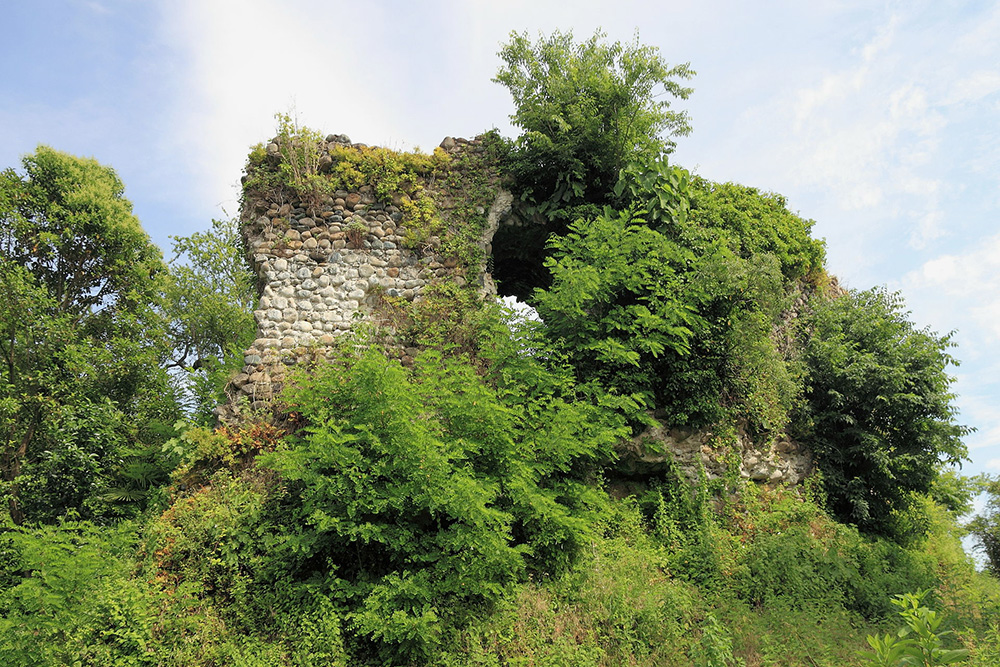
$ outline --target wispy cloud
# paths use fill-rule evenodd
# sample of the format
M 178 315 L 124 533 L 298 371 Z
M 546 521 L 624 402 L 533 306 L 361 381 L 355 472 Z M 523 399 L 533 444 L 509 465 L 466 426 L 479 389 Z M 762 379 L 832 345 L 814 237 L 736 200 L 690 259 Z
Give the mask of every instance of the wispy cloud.
M 927 90 L 921 85 L 898 75 L 898 60 L 892 56 L 894 26 L 898 20 L 892 17 L 875 38 L 861 49 L 861 57 L 852 67 L 829 75 L 818 85 L 796 91 L 793 104 L 793 131 L 782 153 L 797 167 L 796 179 L 800 185 L 825 188 L 836 194 L 839 209 L 848 212 L 877 210 L 894 218 L 912 219 L 908 241 L 917 250 L 945 234 L 939 196 L 942 182 L 922 169 L 933 162 L 946 121 L 930 104 Z
M 112 13 L 111 9 L 104 4 L 95 0 L 78 0 L 78 4 L 84 7 L 90 11 L 97 14 L 103 14 L 107 15 Z
M 961 104 L 980 101 L 984 98 L 1000 91 L 1000 69 L 980 70 L 973 73 L 956 81 L 944 101 L 949 104 Z
M 949 301 L 952 308 L 969 313 L 976 324 L 976 329 L 988 344 L 1000 342 L 1000 234 L 976 240 L 968 252 L 942 255 L 927 261 L 916 270 L 905 275 L 901 283 L 907 291 L 931 293 Z
M 848 261 L 848 270 L 864 262 L 884 262 L 880 256 L 900 239 L 913 251 L 924 252 L 956 233 L 947 198 L 956 193 L 949 171 L 959 159 L 948 140 L 971 102 L 986 99 L 1000 82 L 991 70 L 952 58 L 951 43 L 963 39 L 961 34 L 949 35 L 945 43 L 927 26 L 915 24 L 920 11 L 899 7 L 851 51 L 792 88 L 788 88 L 747 112 L 748 124 L 770 141 L 752 155 L 769 174 L 768 180 L 821 201 L 822 222 L 838 224 L 838 237 L 851 239 L 849 245 L 839 246 L 834 238 L 833 256 Z M 875 252 L 859 255 L 856 248 L 870 243 Z
M 198 146 L 188 154 L 200 176 L 200 196 L 217 199 L 228 192 L 231 206 L 235 207 L 235 187 L 249 146 L 274 134 L 274 113 L 296 109 L 302 123 L 331 132 L 344 132 L 373 137 L 384 136 L 390 126 L 384 106 L 372 93 L 372 68 L 367 62 L 379 52 L 368 43 L 364 30 L 341 29 L 337 26 L 376 25 L 387 20 L 377 7 L 367 7 L 362 22 L 355 7 L 341 5 L 336 23 L 327 19 L 327 14 L 307 3 L 290 4 L 267 0 L 213 1 L 185 0 L 164 9 L 164 29 L 170 42 L 178 45 L 186 55 L 184 104 L 177 104 L 170 127 L 173 134 L 165 140 L 175 145 Z

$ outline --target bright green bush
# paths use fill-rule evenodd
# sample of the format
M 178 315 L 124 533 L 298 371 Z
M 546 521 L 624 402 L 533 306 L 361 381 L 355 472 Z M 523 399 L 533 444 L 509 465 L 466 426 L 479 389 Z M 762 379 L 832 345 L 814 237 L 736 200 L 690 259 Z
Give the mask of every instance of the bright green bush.
M 492 614 L 464 629 L 439 664 L 450 665 L 483 665 L 528 664 L 591 667 L 629 664 L 647 666 L 690 665 L 685 650 L 692 645 L 692 629 L 698 614 L 698 593 L 691 585 L 673 579 L 666 568 L 669 552 L 646 532 L 641 511 L 633 501 L 609 504 L 599 522 L 602 532 L 593 536 L 592 543 L 572 569 L 558 577 L 524 585 Z
M 785 198 L 780 195 L 761 192 L 755 188 L 732 183 L 719 184 L 700 178 L 695 178 L 690 189 L 692 198 L 689 217 L 694 225 L 720 233 L 736 254 L 746 259 L 769 255 L 778 258 L 783 276 L 790 279 L 809 277 L 816 281 L 824 270 L 825 246 L 824 241 L 810 237 L 813 221 L 804 219 L 788 210 Z
M 286 481 L 289 495 L 282 519 L 289 538 L 275 558 L 283 559 L 295 581 L 315 580 L 343 610 L 358 651 L 373 650 L 384 659 L 426 659 L 456 625 L 502 599 L 510 586 L 531 571 L 542 575 L 565 569 L 588 541 L 597 494 L 585 481 L 598 454 L 604 454 L 616 435 L 593 421 L 592 409 L 543 391 L 525 403 L 505 404 L 468 363 L 429 351 L 419 357 L 411 374 L 373 348 L 353 354 L 345 345 L 336 362 L 318 366 L 290 382 L 284 399 L 302 427 L 290 444 L 263 459 Z
M 6 665 L 32 667 L 80 664 L 109 666 L 158 665 L 151 651 L 156 611 L 141 583 L 129 575 L 129 553 L 135 544 L 126 524 L 116 531 L 96 527 L 88 522 L 64 520 L 54 525 L 31 528 L 5 526 L 3 541 L 16 557 L 7 565 L 9 573 L 16 573 L 13 584 L 0 591 L 0 662 Z
M 613 213 L 607 209 L 603 215 L 573 223 L 568 234 L 549 239 L 550 257 L 545 261 L 552 280 L 551 288 L 536 290 L 532 301 L 546 325 L 551 338 L 570 356 L 582 381 L 595 381 L 621 394 L 635 394 L 648 409 L 656 409 L 667 424 L 700 426 L 718 423 L 726 417 L 745 419 L 756 432 L 775 432 L 783 428 L 800 396 L 796 370 L 787 364 L 772 337 L 785 301 L 785 288 L 777 262 L 768 254 L 744 261 L 723 244 L 687 224 L 661 219 L 654 224 L 634 212 Z M 633 414 L 629 416 L 639 422 L 643 414 Z

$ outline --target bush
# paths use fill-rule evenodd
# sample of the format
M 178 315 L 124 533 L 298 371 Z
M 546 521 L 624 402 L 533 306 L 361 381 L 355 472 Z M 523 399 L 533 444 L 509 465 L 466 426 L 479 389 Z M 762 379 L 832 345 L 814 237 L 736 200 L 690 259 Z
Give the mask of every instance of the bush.
M 526 405 L 505 404 L 468 363 L 429 351 L 418 357 L 411 375 L 373 348 L 358 353 L 345 345 L 335 362 L 319 366 L 291 381 L 284 397 L 302 427 L 288 446 L 262 459 L 281 474 L 291 494 L 282 520 L 290 536 L 280 555 L 294 580 L 315 581 L 343 608 L 358 651 L 373 650 L 384 659 L 424 659 L 468 618 L 502 599 L 510 586 L 531 571 L 542 575 L 566 568 L 587 541 L 595 494 L 585 483 L 589 462 L 614 439 L 591 420 L 588 409 L 543 392 Z M 529 414 L 545 426 L 532 428 L 522 420 Z
M 511 169 L 520 193 L 533 201 L 535 209 L 554 219 L 565 215 L 566 208 L 584 202 L 605 204 L 621 168 L 636 157 L 654 157 L 673 148 L 669 137 L 690 133 L 687 114 L 671 110 L 664 94 L 685 100 L 692 91 L 678 82 L 694 75 L 687 64 L 670 67 L 656 48 L 633 43 L 603 44 L 604 34 L 599 31 L 585 42 L 575 44 L 572 33 L 556 32 L 533 43 L 526 34 L 512 33 L 499 54 L 504 63 L 493 80 L 508 87 L 517 109 L 511 120 L 524 130 L 516 145 Z
M 148 648 L 152 642 L 156 611 L 139 582 L 129 576 L 127 553 L 134 547 L 133 538 L 126 524 L 116 531 L 100 529 L 87 522 L 63 520 L 54 525 L 30 528 L 6 526 L 5 541 L 15 557 L 7 573 L 17 572 L 16 583 L 0 592 L 0 660 L 4 665 L 33 667 L 75 664 L 127 666 L 158 664 Z

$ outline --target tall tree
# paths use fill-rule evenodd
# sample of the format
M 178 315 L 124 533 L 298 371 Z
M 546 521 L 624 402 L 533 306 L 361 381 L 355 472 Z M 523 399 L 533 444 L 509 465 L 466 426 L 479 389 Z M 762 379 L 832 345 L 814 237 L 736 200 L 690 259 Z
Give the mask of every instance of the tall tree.
M 948 352 L 953 345 L 949 335 L 940 336 L 926 329 L 917 329 L 905 313 L 900 295 L 878 288 L 833 299 L 818 309 L 807 324 L 811 333 L 804 356 L 808 369 L 806 395 L 810 429 L 804 440 L 814 453 L 823 476 L 830 507 L 836 517 L 869 532 L 895 535 L 897 513 L 908 507 L 915 493 L 930 493 L 941 463 L 959 463 L 967 453 L 962 438 L 970 429 L 957 424 L 947 367 L 958 364 Z
M 0 281 L 5 297 L 0 303 L 0 356 L 0 462 L 3 494 L 14 520 L 49 520 L 95 496 L 125 444 L 150 435 L 147 430 L 158 421 L 170 421 L 177 411 L 170 384 L 160 365 L 166 350 L 165 329 L 154 308 L 167 271 L 159 251 L 141 228 L 115 172 L 91 159 L 79 158 L 41 146 L 34 154 L 23 158 L 24 176 L 7 169 L 0 180 Z
M 687 113 L 670 109 L 671 98 L 686 99 L 692 91 L 680 83 L 695 74 L 687 64 L 670 66 L 656 47 L 633 43 L 607 43 L 601 30 L 585 41 L 577 42 L 571 33 L 556 32 L 532 42 L 528 35 L 514 32 L 499 54 L 504 63 L 493 80 L 509 89 L 516 108 L 511 120 L 523 131 L 514 143 L 506 169 L 512 180 L 512 190 L 520 196 L 519 215 L 535 223 L 512 230 L 501 228 L 495 247 L 495 259 L 502 292 L 529 299 L 534 288 L 548 285 L 544 264 L 546 239 L 552 234 L 565 234 L 570 223 L 580 217 L 595 218 L 603 205 L 613 202 L 613 188 L 621 171 L 631 160 L 648 161 L 673 150 L 672 138 L 690 133 Z
M 511 33 L 510 40 L 499 52 L 504 64 L 493 80 L 508 87 L 517 109 L 511 119 L 524 131 L 516 144 L 515 175 L 520 177 L 520 186 L 530 188 L 535 202 L 547 214 L 570 203 L 603 202 L 616 182 L 619 170 L 632 159 L 651 159 L 673 148 L 671 137 L 690 133 L 687 113 L 671 110 L 668 97 L 686 99 L 692 91 L 678 82 L 694 75 L 688 64 L 670 67 L 656 48 L 635 42 L 606 44 L 601 30 L 583 43 L 575 43 L 572 33 L 555 32 L 532 43 L 527 34 Z

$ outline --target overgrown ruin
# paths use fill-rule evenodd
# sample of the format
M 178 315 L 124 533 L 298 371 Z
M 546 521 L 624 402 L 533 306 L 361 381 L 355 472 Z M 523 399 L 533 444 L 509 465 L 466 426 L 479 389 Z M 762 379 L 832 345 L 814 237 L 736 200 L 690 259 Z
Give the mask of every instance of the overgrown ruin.
M 257 339 L 246 352 L 244 370 L 231 381 L 232 395 L 258 409 L 267 407 L 278 392 L 290 368 L 325 355 L 338 336 L 365 327 L 377 331 L 388 353 L 407 363 L 418 350 L 408 346 L 385 316 L 387 306 L 398 310 L 419 302 L 436 289 L 456 289 L 487 297 L 498 294 L 493 277 L 494 235 L 503 224 L 507 242 L 519 238 L 518 231 L 532 224 L 512 214 L 513 195 L 502 187 L 489 135 L 470 140 L 447 137 L 431 156 L 416 156 L 351 142 L 344 134 L 316 138 L 316 148 L 277 137 L 252 153 L 243 183 L 250 181 L 241 212 L 244 243 L 258 280 Z M 711 479 L 733 470 L 732 447 L 719 449 L 717 436 L 710 431 L 676 429 L 665 425 L 648 430 L 620 447 L 619 472 L 623 480 L 657 474 L 676 463 L 681 472 L 694 479 L 702 468 Z M 811 471 L 811 458 L 785 437 L 761 445 L 737 429 L 738 474 L 765 484 L 800 483 Z M 303 173 L 290 173 L 285 165 L 300 159 Z M 516 261 L 518 250 L 499 252 L 507 263 Z M 299 187 L 289 187 L 287 181 L 299 177 Z M 328 179 L 323 188 L 308 179 Z

